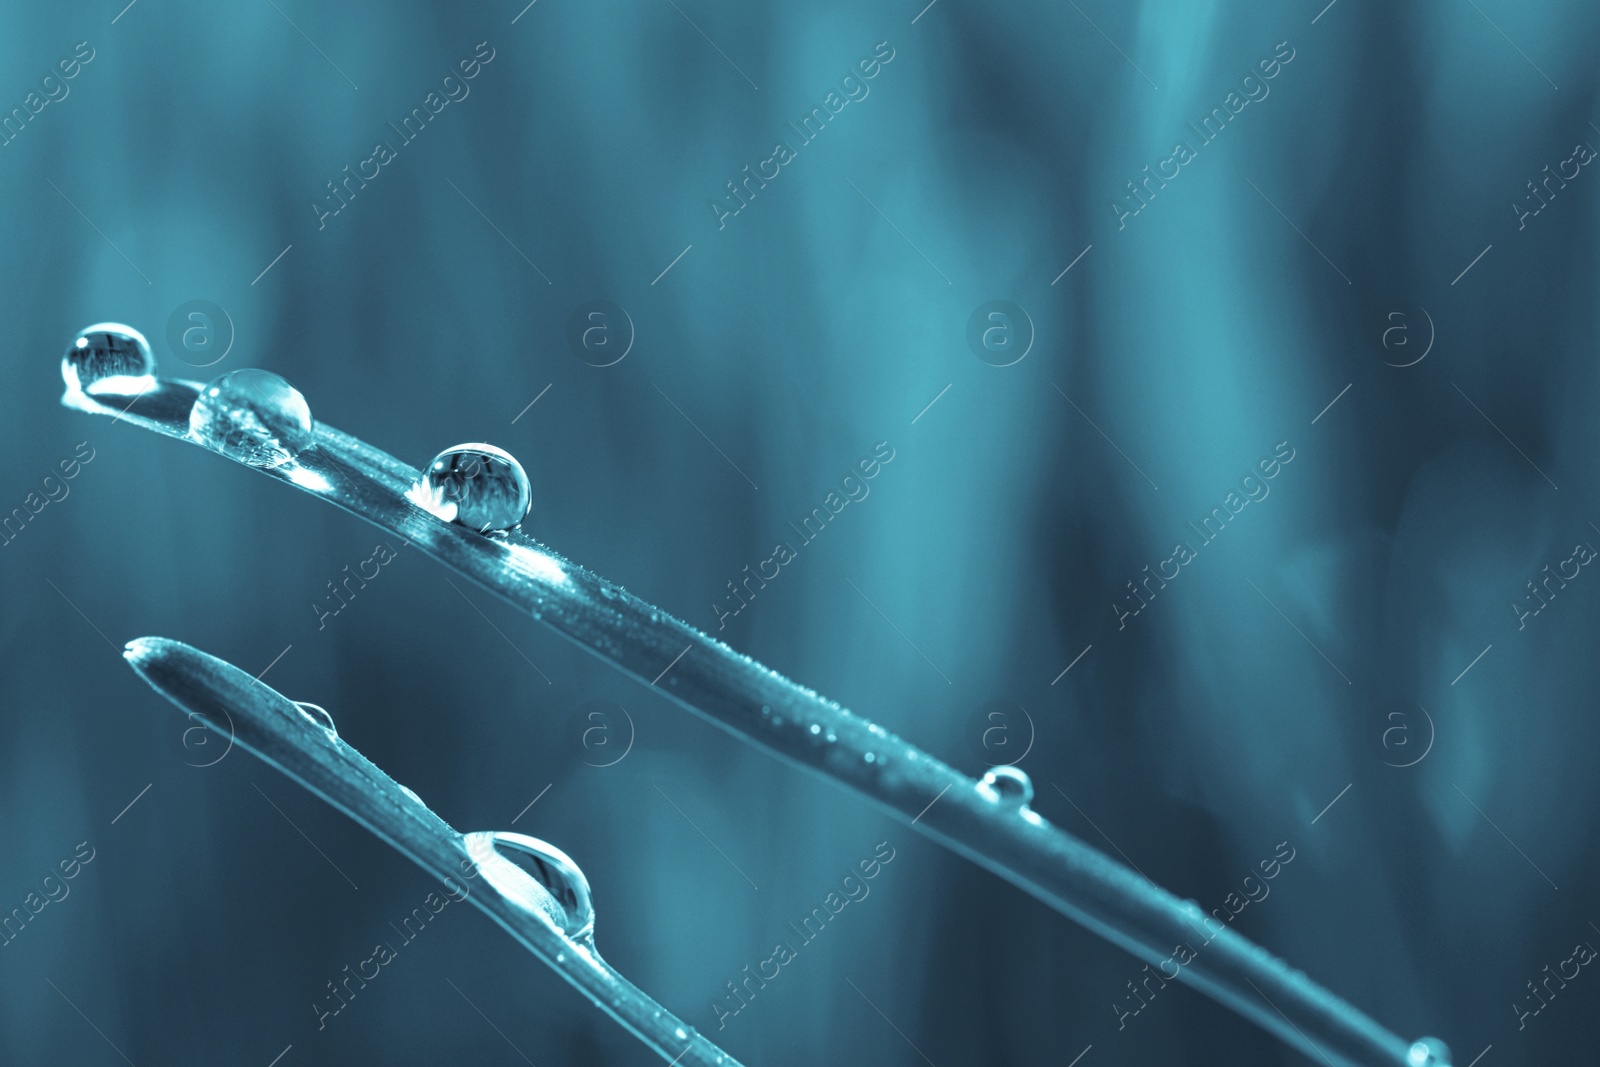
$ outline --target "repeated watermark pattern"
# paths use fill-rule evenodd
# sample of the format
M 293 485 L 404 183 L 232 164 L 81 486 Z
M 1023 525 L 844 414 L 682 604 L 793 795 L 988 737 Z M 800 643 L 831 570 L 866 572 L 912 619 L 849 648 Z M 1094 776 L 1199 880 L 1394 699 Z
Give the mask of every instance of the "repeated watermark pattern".
M 1271 55 L 1261 59 L 1251 72 L 1243 76 L 1238 88 L 1228 92 L 1220 104 L 1201 117 L 1198 123 L 1190 119 L 1186 128 L 1193 134 L 1194 144 L 1186 139 L 1176 143 L 1167 157 L 1157 162 L 1154 172 L 1147 163 L 1142 169 L 1140 178 L 1125 182 L 1127 193 L 1111 199 L 1110 208 L 1119 230 L 1125 229 L 1129 218 L 1141 214 L 1156 198 L 1157 193 L 1182 175 L 1183 168 L 1197 160 L 1201 150 L 1215 141 L 1250 104 L 1265 102 L 1271 91 L 1270 83 L 1296 56 L 1296 51 L 1286 40 L 1275 45 Z
M 19 505 L 0 518 L 0 547 L 8 546 L 53 503 L 62 503 L 71 493 L 71 483 L 96 456 L 96 450 L 86 441 L 77 443 L 72 456 L 59 460 L 56 466 L 58 473 L 42 475 L 38 490 L 30 490 Z
M 755 964 L 744 964 L 739 979 L 726 981 L 727 996 L 713 999 L 709 1005 L 720 1030 L 726 1028 L 729 1019 L 738 1015 L 771 983 L 780 978 L 784 968 L 797 960 L 808 946 L 829 928 L 829 924 L 843 913 L 850 904 L 865 901 L 872 891 L 871 883 L 896 856 L 896 851 L 887 840 L 875 845 L 872 855 L 858 861 L 855 867 L 839 880 L 837 889 L 828 891 L 821 902 L 796 922 L 787 922 L 784 938 L 775 944 L 770 954 Z
M 53 68 L 40 78 L 37 89 L 26 92 L 20 105 L 0 114 L 0 148 L 7 147 L 39 118 L 50 104 L 65 101 L 71 93 L 71 83 L 96 56 L 96 49 L 85 39 L 74 45 L 71 55 L 59 59 Z
M 71 894 L 71 883 L 96 856 L 96 851 L 87 840 L 76 845 L 71 856 L 60 860 L 56 868 L 38 880 L 38 889 L 29 891 L 20 904 L 14 907 L 0 919 L 0 948 L 7 947 L 36 921 L 50 904 L 59 904 Z
M 725 629 L 728 619 L 736 617 L 755 600 L 758 593 L 783 573 L 783 569 L 798 559 L 803 549 L 817 539 L 850 504 L 864 501 L 871 493 L 870 483 L 896 456 L 896 450 L 885 440 L 874 445 L 870 454 L 859 459 L 850 473 L 843 476 L 835 489 L 828 491 L 822 502 L 801 518 L 798 525 L 792 521 L 788 524 L 796 537 L 776 543 L 770 556 L 742 568 L 742 577 L 726 581 L 728 596 L 712 602 L 719 631 Z
M 395 136 L 376 142 L 369 156 L 359 160 L 354 169 L 348 164 L 343 165 L 337 177 L 326 182 L 327 193 L 309 202 L 321 231 L 326 228 L 326 220 L 341 214 L 371 182 L 375 181 L 384 173 L 384 169 L 399 158 L 401 150 L 418 138 L 440 114 L 453 103 L 463 103 L 471 93 L 470 81 L 480 74 L 483 67 L 493 61 L 497 53 L 486 39 L 477 45 L 471 55 L 458 61 L 455 67 L 443 77 L 436 89 L 430 90 L 419 104 L 401 118 L 399 125 L 392 121 L 387 124 Z
M 1138 1016 L 1148 1007 L 1168 981 L 1177 980 L 1183 967 L 1193 963 L 1217 935 L 1251 904 L 1265 901 L 1272 891 L 1269 885 L 1296 856 L 1296 850 L 1285 840 L 1277 845 L 1272 856 L 1258 862 L 1259 875 L 1253 872 L 1242 879 L 1239 891 L 1229 891 L 1221 905 L 1205 914 L 1195 905 L 1196 939 L 1177 944 L 1168 957 L 1157 963 L 1154 970 L 1146 964 L 1137 977 L 1125 982 L 1130 995 L 1113 1002 L 1112 1007 L 1117 1019 L 1119 1031 L 1126 1028 L 1128 1018 Z
M 742 213 L 756 198 L 758 193 L 781 176 L 785 168 L 797 160 L 801 150 L 822 134 L 850 103 L 864 101 L 871 92 L 871 83 L 896 56 L 895 49 L 885 40 L 874 45 L 870 55 L 860 59 L 840 78 L 837 88 L 828 91 L 820 105 L 814 106 L 787 124 L 785 139 L 776 142 L 769 157 L 757 161 L 753 170 L 750 164 L 744 164 L 736 178 L 725 181 L 726 193 L 707 201 L 718 231 L 726 229 L 728 219 Z
M 1218 100 L 1209 110 L 1191 111 L 1189 106 L 1176 106 L 1165 112 L 1173 123 L 1188 117 L 1182 138 L 1168 150 L 1145 159 L 1154 159 L 1154 164 L 1144 164 L 1131 180 L 1124 182 L 1125 190 L 1110 198 L 1111 222 L 1098 209 L 1104 192 L 1092 196 L 1096 206 L 1091 224 L 1103 230 L 1114 222 L 1116 231 L 1126 229 L 1130 219 L 1143 215 L 1170 183 L 1188 173 L 1191 164 L 1210 154 L 1207 150 L 1229 128 L 1237 128 L 1236 121 L 1247 110 L 1260 114 L 1274 86 L 1282 86 L 1274 80 L 1296 60 L 1298 53 L 1286 38 L 1250 68 L 1221 98 L 1198 91 L 1191 99 Z M 724 190 L 706 201 L 718 232 L 771 190 L 787 194 L 782 178 L 803 154 L 814 163 L 824 162 L 807 149 L 852 103 L 862 103 L 872 90 L 885 84 L 874 80 L 898 57 L 886 37 L 845 70 L 819 102 L 789 121 L 769 152 L 765 149 L 735 159 L 743 161 L 731 180 L 724 181 Z M 1169 555 L 1146 567 L 1124 584 L 1126 595 L 1119 589 L 1111 603 L 1117 632 L 1129 630 L 1129 622 L 1166 595 L 1168 588 L 1251 505 L 1267 499 L 1279 473 L 1296 459 L 1296 449 L 1283 439 L 1222 496 L 1220 504 L 1198 517 L 1186 520 L 1182 540 L 1175 544 Z M 325 229 L 329 219 L 342 215 L 370 184 L 378 180 L 411 142 L 419 137 L 450 104 L 465 102 L 473 87 L 469 83 L 495 58 L 495 51 L 483 40 L 469 57 L 446 69 L 449 72 L 397 123 L 392 121 L 370 153 L 355 153 L 353 165 L 342 165 L 332 180 L 325 181 L 326 194 L 318 193 L 311 203 L 317 230 Z M 754 963 L 744 964 L 736 979 L 725 983 L 726 995 L 711 1000 L 710 1013 L 719 1030 L 726 1029 L 729 1020 L 741 1014 L 759 995 L 766 997 L 774 982 L 782 990 L 781 976 L 850 904 L 864 901 L 872 890 L 870 884 L 896 856 L 887 841 L 838 881 L 836 887 L 796 923 L 790 922 L 771 952 L 758 954 Z M 789 528 L 794 532 L 794 539 L 786 532 L 769 555 L 747 564 L 726 584 L 727 595 L 719 593 L 711 604 L 718 631 L 724 631 L 851 503 L 859 503 L 869 496 L 872 481 L 897 453 L 885 440 L 838 481 L 822 502 Z M 991 283 L 974 287 L 947 328 L 946 346 L 960 353 L 960 316 L 971 306 L 970 301 L 994 292 L 1009 292 L 1018 299 L 995 299 L 980 304 L 966 319 L 965 341 L 973 356 L 995 369 L 1013 368 L 1032 352 L 1041 352 L 1021 373 L 1039 369 L 1039 360 L 1055 358 L 1066 348 L 1064 339 L 1048 319 L 1040 318 L 1041 330 L 1027 311 L 1021 300 L 1042 311 L 1044 304 L 1021 288 Z M 1125 982 L 1126 996 L 1120 990 L 1112 1005 L 1119 1032 L 1127 1028 L 1128 1020 L 1141 1015 L 1170 981 L 1185 978 L 1184 969 L 1204 955 L 1208 944 L 1248 906 L 1268 899 L 1275 877 L 1296 857 L 1287 840 L 1281 843 L 1270 858 L 1263 860 L 1208 914 L 1195 907 L 1196 936 L 1175 946 L 1161 963 L 1147 965 L 1132 980 Z M 566 348 L 582 363 L 594 368 L 615 368 L 635 349 L 635 318 L 613 299 L 589 299 L 575 306 L 570 302 L 595 291 L 611 292 L 641 313 L 640 324 L 655 329 L 662 312 L 643 303 L 635 303 L 635 296 L 625 285 L 614 288 L 610 284 L 564 294 L 560 308 L 574 307 L 564 324 Z M 1384 293 L 1382 302 L 1375 299 L 1360 309 L 1362 358 L 1370 363 L 1374 354 L 1384 366 L 1401 370 L 1417 367 L 1432 353 L 1439 334 L 1433 315 L 1416 300 L 1433 300 L 1429 292 Z M 1355 728 L 1368 748 L 1368 763 L 1375 751 L 1378 761 L 1395 770 L 1415 768 L 1433 752 L 1440 737 L 1433 714 L 1412 699 L 1415 694 L 1380 694 L 1367 703 L 1368 710 L 1357 718 Z M 398 940 L 390 940 L 388 935 L 354 965 L 347 965 L 327 985 L 328 994 L 312 1004 L 319 1030 L 324 1029 L 329 1019 L 341 1015 L 447 905 L 465 899 L 465 892 L 430 893 L 420 906 L 395 924 L 390 924 Z M 613 768 L 632 753 L 636 737 L 633 715 L 621 704 L 605 700 L 589 700 L 577 706 L 562 732 L 563 758 L 592 768 Z M 1543 157 L 1557 161 L 1547 164 L 1525 183 L 1526 194 L 1518 193 L 1511 204 L 1517 232 L 1528 228 L 1533 220 L 1553 208 L 1558 198 L 1573 217 L 1585 212 L 1580 198 L 1587 195 L 1583 170 L 1596 154 L 1587 140 Z M 966 739 L 968 752 L 992 768 L 1017 765 L 1032 752 L 1039 733 L 1033 715 L 1019 703 L 1009 700 L 990 701 L 970 713 Z M 220 304 L 207 300 L 190 300 L 173 311 L 165 334 L 170 353 L 192 367 L 210 367 L 225 359 L 234 347 L 233 321 Z M 1544 566 L 1533 579 L 1525 582 L 1526 593 L 1509 601 L 1518 632 L 1526 630 L 1533 618 L 1541 617 L 1556 599 L 1565 599 L 1570 587 L 1583 594 L 1580 580 L 1595 551 L 1587 541 L 1579 541 L 1569 553 L 1551 553 L 1552 562 Z M 79 42 L 70 58 L 63 58 L 38 82 L 37 88 L 25 92 L 20 105 L 0 112 L 0 147 L 5 147 L 33 126 L 51 103 L 59 104 L 69 96 L 72 80 L 95 59 L 96 53 L 87 41 Z M 0 546 L 9 545 L 36 521 L 49 504 L 60 503 L 70 492 L 70 483 L 94 459 L 95 451 L 82 441 L 78 452 L 43 477 L 35 488 L 32 481 L 21 503 L 0 519 Z M 71 882 L 95 857 L 94 849 L 83 841 L 71 857 L 38 882 L 36 887 L 0 922 L 0 947 L 8 945 L 37 920 L 49 905 L 67 899 Z M 1588 941 L 1579 943 L 1565 960 L 1546 966 L 1527 984 L 1527 995 L 1512 1003 L 1518 1031 L 1526 1029 L 1572 982 L 1580 982 L 1583 969 L 1597 954 Z M 319 593 L 311 605 L 320 632 L 376 579 L 398 551 L 387 543 L 376 546 L 369 558 L 347 565 L 327 585 L 327 595 Z M 1319 776 L 1296 801 L 1317 833 L 1336 832 L 1341 818 L 1350 816 L 1365 783 L 1358 785 L 1359 777 L 1338 772 Z M 906 415 L 916 410 L 909 423 L 923 434 L 940 416 L 959 416 L 960 410 L 951 408 L 975 395 L 970 382 L 939 370 L 913 382 L 905 400 Z M 1070 293 L 1077 284 L 1092 285 L 1094 280 L 1085 280 L 1108 253 L 1102 249 L 1094 259 L 1085 259 L 1102 239 L 1097 233 L 1074 234 L 1046 270 L 1040 269 L 1038 284 L 1042 293 L 1045 278 L 1065 261 L 1066 265 L 1049 285 L 1066 282 L 1050 295 Z M 1044 678 L 1054 675 L 1051 686 L 1065 682 L 1060 689 L 1051 690 L 1059 695 L 1082 682 L 1086 690 L 1095 676 L 1090 674 L 1096 662 L 1093 650 L 1103 641 L 1102 635 L 1086 633 L 1062 644 L 1058 659 L 1038 679 L 1042 689 Z M 1360 386 L 1342 374 L 1336 380 L 1318 381 L 1316 402 L 1320 406 L 1309 424 L 1320 432 L 1329 428 L 1323 420 L 1332 413 L 1331 422 L 1372 397 L 1371 379 L 1360 381 Z M 1461 379 L 1478 399 L 1474 400 L 1459 385 L 1454 388 L 1497 435 L 1555 489 L 1555 484 L 1523 449 L 1522 433 L 1512 430 L 1517 440 L 1500 427 L 1510 427 L 1501 411 L 1510 405 L 1487 388 L 1480 388 L 1466 378 Z M 234 746 L 231 727 L 225 733 L 198 724 L 194 718 L 181 737 L 182 761 L 196 767 L 213 766 L 227 756 Z M 1437 280 L 1442 289 L 1449 273 L 1449 287 L 1481 283 L 1485 272 L 1495 268 L 1495 259 L 1485 259 L 1496 246 L 1481 234 L 1469 247 L 1464 239 L 1449 272 Z M 1118 417 L 1102 415 L 1101 405 L 1080 395 L 1083 405 L 1056 387 L 1078 415 L 1158 493 L 1160 490 L 1111 436 L 1121 437 L 1123 431 L 1113 424 Z M 1496 660 L 1484 657 L 1495 647 L 1482 637 L 1461 652 L 1436 684 L 1469 687 L 1484 671 L 1495 669 Z M 678 266 L 695 246 L 687 243 L 680 252 L 677 243 L 662 249 L 638 279 L 640 287 L 654 273 L 650 286 L 683 284 L 685 268 Z M 1503 840 L 1549 881 L 1510 835 L 1522 836 L 1511 822 L 1497 823 L 1501 809 L 1485 795 L 1475 800 L 1457 786 L 1454 788 Z M 1320 230 L 1309 223 L 1302 229 L 1259 184 L 1242 177 L 1291 229 L 1351 285 L 1356 284 L 1311 239 L 1323 240 Z M 850 183 L 881 219 L 933 266 L 933 263 L 907 232 L 921 240 L 921 233 L 909 224 L 905 231 L 854 182 Z M 1120 45 L 1090 18 L 1090 13 L 1071 5 L 1110 47 L 1149 84 L 1153 92 L 1161 92 Z M 1503 623 L 1504 590 L 1527 577 L 1525 574 L 1502 576 L 1504 583 L 1493 587 L 1496 625 Z M 267 278 L 295 245 L 288 242 L 249 283 L 253 286 Z M 1103 632 L 1107 628 L 1099 594 L 1082 607 L 1084 619 L 1093 616 Z M 937 0 L 919 4 L 912 25 L 937 21 Z M 877 109 L 891 106 L 887 99 L 873 109 L 850 108 L 857 117 L 846 124 L 876 121 Z M 509 237 L 453 182 L 449 184 L 514 249 Z M 563 334 L 556 326 L 542 325 L 539 339 L 559 349 Z M 1315 5 L 1319 9 L 1309 25 L 1316 26 L 1332 10 L 1337 0 Z M 639 361 L 608 374 L 607 381 L 614 382 L 639 368 Z M 1255 589 L 1297 631 L 1301 628 L 1258 586 Z M 542 788 L 512 822 L 525 816 L 552 787 Z M 1480 8 L 1477 13 L 1510 45 L 1512 39 Z M 546 394 L 550 385 L 529 401 L 512 421 L 514 424 Z M 890 81 L 897 81 L 916 72 L 907 70 L 903 59 Z M 1070 1059 L 1070 1066 L 1084 1060 L 1094 1048 L 1092 1044 Z M 512 26 L 534 9 L 532 2 L 516 11 Z M 1511 45 L 1548 82 L 1543 70 L 1540 70 L 1519 46 Z M 986 383 L 1004 379 L 1003 375 L 980 370 Z M 1444 736 L 1451 736 L 1449 714 L 1441 712 Z M 1129 43 L 1129 50 L 1145 64 L 1145 50 Z M 1460 333 L 1460 321 L 1441 318 L 1452 329 L 1454 338 Z M 1437 768 L 1415 773 L 1405 781 L 1416 783 Z M 287 647 L 261 671 L 265 675 L 289 650 Z M 1156 70 L 1170 99 L 1172 87 L 1167 76 Z M 505 411 L 522 402 L 533 390 L 518 395 Z M 121 8 L 113 22 L 127 14 L 137 0 Z M 100 228 L 70 200 L 68 201 L 93 228 Z M 1309 74 L 1303 62 L 1290 81 Z M 252 269 L 271 254 L 270 248 L 251 264 Z M 1402 379 L 1399 376 L 1386 379 L 1416 384 L 1421 378 Z M 927 245 L 946 266 L 950 266 L 934 245 Z M 348 82 L 349 78 L 324 54 L 329 64 Z M 1290 210 L 1296 218 L 1302 218 L 1303 204 Z M 1541 449 L 1530 448 L 1534 456 L 1547 463 Z M 814 85 L 803 99 L 818 100 Z M 1016 690 L 1033 707 L 1033 700 L 1021 687 Z M 946 283 L 954 284 L 936 265 L 933 268 Z M 934 1061 L 919 1047 L 911 1045 L 930 1064 Z M 693 225 L 704 225 L 703 215 L 695 213 Z M 1004 378 L 1009 385 L 1026 380 L 1019 377 Z M 1478 1064 L 1493 1046 L 1469 1062 Z M 699 31 L 681 7 L 677 12 Z M 1264 181 L 1261 183 L 1278 196 L 1277 187 Z M 301 213 L 296 223 L 303 228 L 308 222 Z M 1048 711 L 1041 713 L 1041 721 L 1049 727 Z M 1151 469 L 1167 481 L 1160 468 L 1152 464 Z M 535 791 L 532 787 L 518 796 L 518 801 Z M 1541 633 L 1556 622 L 1540 623 Z M 134 797 L 130 809 L 150 788 Z M 1454 341 L 1440 346 L 1448 354 Z M 306 42 L 321 53 L 322 49 L 306 37 Z M 652 348 L 659 333 L 650 333 Z M 1437 370 L 1441 357 L 1427 369 Z M 1503 225 L 1499 207 L 1494 217 Z M 1284 231 L 1284 240 L 1291 242 L 1295 239 Z M 1370 407 L 1359 413 L 1363 418 L 1370 414 Z M 1183 515 L 1172 516 L 1172 522 L 1183 520 Z M 1566 135 L 1550 143 L 1565 143 Z M 900 212 L 891 206 L 895 218 L 900 219 Z M 1132 450 L 1144 460 L 1140 447 Z M 552 320 L 557 326 L 562 325 L 558 315 Z M 1475 427 L 1487 436 L 1488 430 L 1482 426 Z M 661 674 L 666 675 L 673 668 L 671 663 Z M 1246 125 L 1259 125 L 1258 120 L 1249 120 Z M 1463 408 L 1463 419 L 1473 419 Z M 287 1047 L 273 1064 L 290 1051 Z M 1385 308 L 1405 308 L 1384 313 Z M 1537 229 L 1548 229 L 1548 220 Z M 1577 604 L 1563 604 L 1576 611 Z M 1384 315 L 1374 331 L 1378 315 Z M 289 15 L 278 9 L 286 22 Z M 1357 778 L 1345 785 L 1347 776 Z M 1077 299 L 1077 295 L 1063 297 L 1066 300 Z M 1114 465 L 1116 457 L 1105 457 Z M 876 190 L 863 179 L 865 187 Z M 881 1016 L 883 1012 L 868 1001 Z M 1308 444 L 1295 437 L 1297 444 Z M 657 274 L 656 267 L 666 264 Z M 924 417 L 934 414 L 925 424 Z
M 1259 503 L 1267 499 L 1271 491 L 1270 483 L 1296 456 L 1295 449 L 1285 440 L 1275 445 L 1271 455 L 1261 458 L 1254 467 L 1240 479 L 1239 488 L 1228 490 L 1221 502 L 1198 520 L 1186 523 L 1187 531 L 1194 539 L 1176 542 L 1170 555 L 1156 564 L 1154 571 L 1146 564 L 1139 576 L 1125 583 L 1129 594 L 1111 604 L 1120 631 L 1126 628 L 1128 619 L 1140 615 L 1166 586 L 1182 574 L 1183 568 L 1199 557 L 1200 551 L 1221 535 L 1232 521 L 1242 514 L 1251 503 Z

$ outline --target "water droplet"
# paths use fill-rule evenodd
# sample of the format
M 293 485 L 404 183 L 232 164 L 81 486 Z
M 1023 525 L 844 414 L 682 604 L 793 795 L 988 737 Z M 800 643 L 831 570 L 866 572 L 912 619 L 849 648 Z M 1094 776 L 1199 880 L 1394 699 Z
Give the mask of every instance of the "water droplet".
M 675 1036 L 680 1040 L 686 1040 L 688 1036 L 687 1032 L 681 1027 L 680 1027 L 675 1030 Z
M 1017 768 L 1009 766 L 993 767 L 982 779 L 982 786 L 994 793 L 1001 802 L 1013 806 L 1024 806 L 1031 802 L 1034 795 L 1033 785 L 1027 773 Z
M 132 396 L 155 387 L 156 362 L 148 342 L 142 334 L 128 326 L 116 323 L 98 323 L 80 332 L 67 350 L 62 361 L 62 375 L 69 392 L 79 391 L 92 395 L 114 394 Z
M 809 731 L 813 736 L 820 735 L 822 731 L 821 724 L 814 723 L 809 726 Z
M 264 370 L 248 368 L 225 373 L 202 390 L 191 411 L 189 425 L 191 436 L 213 450 L 254 467 L 272 469 L 293 460 L 312 440 L 312 417 L 304 397 L 282 377 Z
M 407 495 L 412 502 L 445 521 L 458 523 L 483 532 L 513 529 L 521 523 L 531 509 L 531 486 L 522 465 L 507 452 L 487 444 L 474 443 L 456 446 L 442 452 L 431 462 L 420 480 Z M 602 586 L 602 595 L 615 596 Z
M 1447 1046 L 1438 1039 L 1426 1037 L 1415 1042 L 1408 1050 L 1406 1060 L 1407 1067 L 1451 1067 L 1451 1054 Z
M 306 702 L 295 702 L 302 716 L 309 722 L 321 729 L 332 739 L 337 739 L 338 735 L 334 722 L 331 716 L 325 709 L 318 705 Z M 415 799 L 420 800 L 414 793 L 402 786 L 405 791 Z
M 422 799 L 415 791 L 402 784 L 399 787 L 403 793 L 420 805 L 427 806 Z
M 581 940 L 593 936 L 594 916 L 589 885 L 581 870 L 569 856 L 554 846 L 530 836 L 506 832 L 495 832 L 491 836 L 497 851 L 511 850 L 519 854 L 512 862 L 532 876 L 559 904 L 564 914 L 563 929 L 572 939 Z
M 869 751 L 864 754 L 863 758 L 866 763 L 871 764 L 876 762 L 877 758 L 876 754 Z

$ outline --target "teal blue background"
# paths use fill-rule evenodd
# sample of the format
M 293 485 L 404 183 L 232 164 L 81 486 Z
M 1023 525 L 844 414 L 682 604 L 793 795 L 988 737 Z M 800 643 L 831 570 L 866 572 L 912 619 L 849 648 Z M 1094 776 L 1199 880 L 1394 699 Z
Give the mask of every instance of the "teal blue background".
M 896 458 L 718 637 L 975 773 L 1025 748 L 1041 814 L 1211 910 L 1284 840 L 1297 854 L 1237 927 L 1404 1036 L 1444 1037 L 1461 1063 L 1580 1062 L 1600 1038 L 1600 979 L 1582 975 L 1518 1029 L 1529 983 L 1597 932 L 1595 632 L 1600 581 L 1584 572 L 1520 628 L 1513 602 L 1596 532 L 1595 176 L 1584 170 L 1522 227 L 1529 189 L 1595 130 L 1596 10 L 1579 4 L 1155 3 L 718 4 L 712 0 L 343 5 L 140 2 L 0 9 L 0 114 L 17 106 L 80 40 L 95 56 L 0 152 L 0 319 L 5 335 L 0 513 L 22 505 L 83 441 L 95 457 L 0 553 L 0 911 L 18 906 L 84 840 L 96 856 L 0 955 L 0 1061 L 151 1064 L 300 1063 L 650 1063 L 648 1055 L 476 912 L 450 908 L 322 1032 L 310 1006 L 433 888 L 422 874 L 345 818 L 241 751 L 200 769 L 182 717 L 138 682 L 117 651 L 140 634 L 184 639 L 332 712 L 344 736 L 462 829 L 518 829 L 565 848 L 593 883 L 600 948 L 621 970 L 747 1063 L 1060 1064 L 1209 1064 L 1307 1062 L 1195 993 L 1172 986 L 1118 1030 L 1132 959 L 842 791 L 778 764 L 622 678 L 424 559 L 404 552 L 319 631 L 327 583 L 374 554 L 378 531 L 195 448 L 60 408 L 59 354 L 83 325 L 116 319 L 146 332 L 167 375 L 192 378 L 261 365 L 297 384 L 317 417 L 419 466 L 445 446 L 482 439 L 520 456 L 535 487 L 530 533 L 672 613 L 717 632 L 719 599 L 882 441 Z M 871 890 L 720 1033 L 710 1003 L 883 840 L 898 851 Z M 881 41 L 895 58 L 722 230 L 710 205 Z M 319 221 L 313 202 L 485 40 L 495 57 L 338 215 Z M 1282 441 L 1295 459 L 1135 617 L 1113 605 Z M 1295 58 L 1134 217 L 1111 206 L 1283 41 Z M 195 370 L 166 343 L 169 316 L 192 299 L 223 307 L 237 334 L 226 360 Z M 620 364 L 592 367 L 567 342 L 569 316 L 597 298 L 627 309 L 636 340 Z M 1023 307 L 1034 333 L 1025 359 L 997 368 L 968 347 L 968 318 L 993 299 Z M 636 744 L 615 767 L 582 746 L 588 700 L 626 708 Z

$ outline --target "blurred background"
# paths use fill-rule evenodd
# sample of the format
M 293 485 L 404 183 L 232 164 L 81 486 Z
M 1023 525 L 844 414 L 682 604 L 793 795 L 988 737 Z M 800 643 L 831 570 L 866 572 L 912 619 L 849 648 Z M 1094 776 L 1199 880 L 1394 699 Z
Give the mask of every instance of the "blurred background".
M 436 887 L 372 835 L 246 753 L 208 750 L 120 658 L 123 641 L 151 633 L 186 640 L 332 712 L 342 735 L 461 828 L 530 832 L 570 852 L 593 884 L 601 951 L 640 985 L 748 1064 L 1308 1063 L 1188 988 L 1133 1001 L 1136 961 L 840 789 L 773 761 L 622 677 L 424 558 L 403 551 L 334 616 L 328 586 L 373 557 L 381 532 L 201 450 L 59 407 L 61 352 L 82 326 L 113 319 L 144 331 L 169 377 L 265 366 L 302 389 L 316 417 L 419 466 L 448 445 L 486 440 L 519 456 L 535 487 L 527 530 L 559 551 L 973 773 L 1014 761 L 1034 777 L 1038 812 L 1209 911 L 1284 846 L 1295 856 L 1234 925 L 1402 1035 L 1444 1037 L 1462 1065 L 1579 1062 L 1600 1040 L 1600 976 L 1547 980 L 1599 933 L 1594 637 L 1600 594 L 1577 546 L 1600 545 L 1595 404 L 1596 9 L 1575 3 L 936 3 L 717 4 L 701 0 L 427 4 L 8 4 L 0 15 L 0 304 L 6 337 L 0 568 L 0 912 L 37 911 L 0 947 L 0 1062 L 648 1064 L 648 1054 L 473 909 L 450 908 L 320 1029 L 315 1004 Z M 896 851 L 862 899 L 720 1030 L 713 1002 L 883 842 Z M 893 461 L 736 616 L 729 590 L 883 442 Z

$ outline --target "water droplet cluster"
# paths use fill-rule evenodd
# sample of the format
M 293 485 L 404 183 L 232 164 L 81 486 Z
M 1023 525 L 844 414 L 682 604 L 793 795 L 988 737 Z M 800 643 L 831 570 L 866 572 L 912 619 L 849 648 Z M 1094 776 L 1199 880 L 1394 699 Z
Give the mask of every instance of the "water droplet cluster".
M 222 374 L 202 389 L 190 412 L 189 435 L 207 448 L 259 469 L 277 469 L 293 462 L 314 440 L 312 416 L 304 396 L 283 378 L 266 370 L 246 368 Z M 436 455 L 407 495 L 413 502 L 441 519 L 486 533 L 516 530 L 532 508 L 531 484 L 523 467 L 513 455 L 486 443 L 468 443 L 449 448 Z M 129 326 L 107 322 L 86 327 L 68 347 L 60 366 L 69 395 L 136 396 L 156 387 L 157 364 L 146 337 Z

